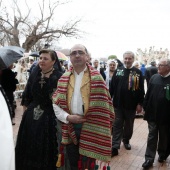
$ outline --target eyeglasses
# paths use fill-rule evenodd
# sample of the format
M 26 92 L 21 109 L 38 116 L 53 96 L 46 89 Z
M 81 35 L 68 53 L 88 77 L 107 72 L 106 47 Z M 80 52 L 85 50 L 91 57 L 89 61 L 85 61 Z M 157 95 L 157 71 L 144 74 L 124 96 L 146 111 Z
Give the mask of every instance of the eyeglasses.
M 81 56 L 85 54 L 86 54 L 86 53 L 80 50 L 76 51 L 74 51 L 70 53 L 70 56 L 76 56 L 77 54 Z
M 168 66 L 163 64 L 158 64 L 158 67 Z

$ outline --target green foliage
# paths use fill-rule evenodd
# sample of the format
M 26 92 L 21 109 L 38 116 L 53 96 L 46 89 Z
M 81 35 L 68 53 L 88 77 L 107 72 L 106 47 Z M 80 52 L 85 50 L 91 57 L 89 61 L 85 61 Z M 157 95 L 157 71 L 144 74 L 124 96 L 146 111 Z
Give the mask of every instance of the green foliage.
M 117 59 L 117 56 L 115 55 L 111 55 L 108 57 L 108 61 L 110 59 Z

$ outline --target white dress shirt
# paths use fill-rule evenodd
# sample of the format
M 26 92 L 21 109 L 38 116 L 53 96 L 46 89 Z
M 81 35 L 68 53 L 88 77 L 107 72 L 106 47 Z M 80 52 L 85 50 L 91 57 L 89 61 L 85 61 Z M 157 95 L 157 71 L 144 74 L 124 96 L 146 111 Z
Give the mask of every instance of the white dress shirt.
M 81 87 L 82 80 L 84 73 L 84 72 L 86 69 L 86 67 L 83 71 L 78 74 L 74 71 L 75 81 L 74 90 L 73 95 L 71 101 L 71 110 L 73 114 L 76 114 L 83 115 L 83 102 L 80 89 Z M 60 122 L 68 123 L 67 118 L 68 115 L 70 115 L 58 106 L 59 105 L 53 104 L 53 108 L 56 116 L 58 120 L 62 121 Z

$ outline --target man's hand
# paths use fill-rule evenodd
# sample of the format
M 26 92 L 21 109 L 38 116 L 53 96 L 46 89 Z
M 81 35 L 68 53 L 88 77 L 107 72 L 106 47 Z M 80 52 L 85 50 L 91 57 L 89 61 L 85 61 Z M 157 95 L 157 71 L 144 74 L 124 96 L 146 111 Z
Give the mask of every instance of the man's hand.
M 24 111 L 28 108 L 27 107 L 23 105 L 23 112 L 26 112 Z
M 85 122 L 86 120 L 84 117 L 84 116 L 79 115 L 75 114 L 73 115 L 68 115 L 67 117 L 67 121 L 69 121 L 69 122 L 77 124 Z

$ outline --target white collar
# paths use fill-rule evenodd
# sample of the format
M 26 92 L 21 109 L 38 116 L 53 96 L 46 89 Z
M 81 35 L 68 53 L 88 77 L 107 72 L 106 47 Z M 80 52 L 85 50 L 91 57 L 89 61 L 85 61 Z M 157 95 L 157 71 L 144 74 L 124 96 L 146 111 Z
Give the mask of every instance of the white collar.
M 129 68 L 128 68 L 124 65 L 124 66 L 126 69 L 130 69 L 134 66 L 132 66 Z
M 74 74 L 76 75 L 84 74 L 85 70 L 86 72 L 87 67 L 87 65 L 84 70 L 79 73 L 79 74 L 74 70 Z
M 169 76 L 170 75 L 170 71 L 167 75 L 164 76 L 160 75 L 165 78 Z

